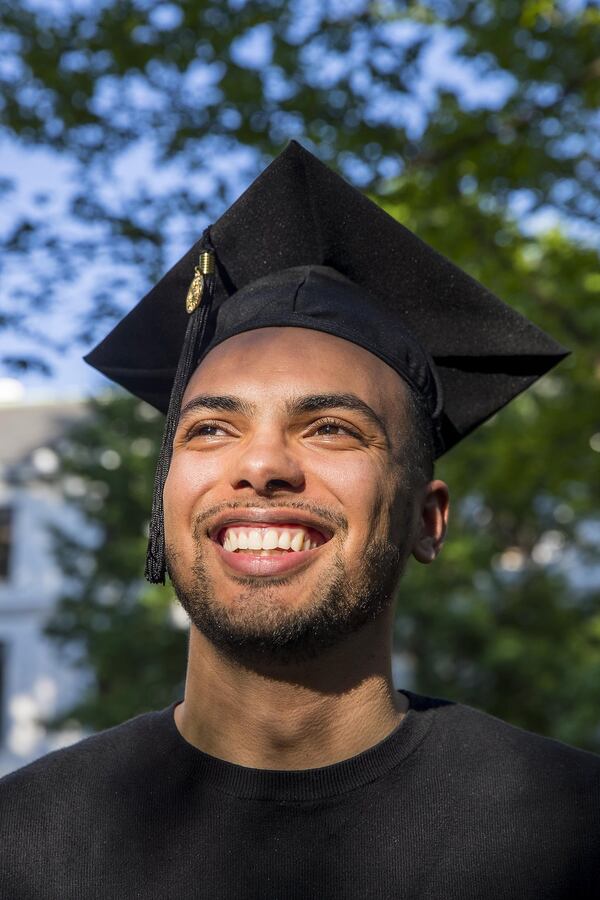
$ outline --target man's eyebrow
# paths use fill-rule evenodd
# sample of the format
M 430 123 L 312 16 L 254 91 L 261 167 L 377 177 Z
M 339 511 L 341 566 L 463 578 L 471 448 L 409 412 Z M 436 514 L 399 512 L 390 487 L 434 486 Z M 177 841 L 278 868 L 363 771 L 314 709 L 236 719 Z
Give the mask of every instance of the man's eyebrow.
M 360 413 L 381 431 L 388 439 L 388 431 L 384 421 L 368 404 L 352 393 L 336 393 L 334 394 L 312 395 L 302 397 L 288 402 L 288 414 L 292 416 L 308 412 L 317 412 L 335 408 L 355 411 Z
M 190 400 L 182 409 L 179 418 L 180 422 L 196 411 L 202 409 L 215 411 L 239 413 L 248 416 L 252 415 L 255 409 L 254 405 L 240 398 L 229 395 L 198 395 Z
M 389 441 L 388 431 L 385 422 L 370 406 L 356 395 L 351 393 L 334 393 L 328 394 L 309 395 L 289 400 L 286 404 L 288 416 L 295 416 L 311 412 L 320 412 L 333 409 L 345 409 L 355 411 L 362 415 L 383 433 Z M 178 421 L 183 421 L 194 412 L 201 409 L 206 410 L 236 413 L 249 417 L 253 416 L 256 411 L 256 405 L 233 395 L 198 395 L 190 400 L 182 409 Z

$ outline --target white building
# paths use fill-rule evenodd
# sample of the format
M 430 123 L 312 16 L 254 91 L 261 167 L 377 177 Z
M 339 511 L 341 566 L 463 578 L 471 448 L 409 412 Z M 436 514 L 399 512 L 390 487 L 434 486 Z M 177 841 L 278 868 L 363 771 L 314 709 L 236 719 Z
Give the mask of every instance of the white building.
M 57 466 L 56 444 L 66 427 L 84 414 L 85 405 L 79 401 L 33 405 L 0 405 L 0 776 L 58 747 L 71 743 L 85 735 L 76 729 L 49 734 L 39 720 L 71 705 L 84 686 L 82 673 L 70 666 L 64 652 L 44 636 L 42 630 L 61 592 L 62 577 L 53 556 L 48 523 L 77 526 L 75 513 L 62 502 L 58 491 L 46 484 L 41 476 L 51 473 Z

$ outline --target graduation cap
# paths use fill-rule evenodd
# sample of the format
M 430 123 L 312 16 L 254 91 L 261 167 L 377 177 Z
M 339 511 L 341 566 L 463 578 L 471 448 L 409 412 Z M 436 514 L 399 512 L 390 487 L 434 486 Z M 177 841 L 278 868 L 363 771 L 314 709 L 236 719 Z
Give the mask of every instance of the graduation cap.
M 292 141 L 224 214 L 220 217 L 141 301 L 85 359 L 105 375 L 168 416 L 156 476 L 146 576 L 151 581 L 165 581 L 162 499 L 183 392 L 198 362 L 215 346 L 237 333 L 270 326 L 293 326 L 328 332 L 362 346 L 386 362 L 406 380 L 430 416 L 439 457 L 568 355 L 563 347 L 408 230 L 298 144 Z

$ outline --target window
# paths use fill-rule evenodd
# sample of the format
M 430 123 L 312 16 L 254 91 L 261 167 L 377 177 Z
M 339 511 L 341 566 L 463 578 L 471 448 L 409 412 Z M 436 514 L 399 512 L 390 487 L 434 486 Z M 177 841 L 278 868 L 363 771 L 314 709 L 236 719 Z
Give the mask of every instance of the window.
M 4 580 L 8 579 L 10 572 L 11 551 L 12 537 L 12 509 L 9 507 L 0 507 L 0 580 Z

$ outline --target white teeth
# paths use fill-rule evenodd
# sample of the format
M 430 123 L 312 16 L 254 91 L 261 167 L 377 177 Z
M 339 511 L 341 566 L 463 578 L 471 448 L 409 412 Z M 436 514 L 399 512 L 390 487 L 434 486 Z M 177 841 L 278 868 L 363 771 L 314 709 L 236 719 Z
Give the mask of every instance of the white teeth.
M 296 552 L 301 550 L 303 546 L 304 540 L 304 533 L 300 531 L 293 536 L 291 543 L 291 549 Z
M 280 529 L 276 527 L 258 528 L 245 528 L 232 526 L 225 529 L 222 545 L 225 551 L 233 552 L 237 550 L 268 551 L 279 549 L 283 551 L 299 552 L 317 548 L 319 545 L 318 541 L 313 541 L 304 528 L 298 527 Z
M 253 529 L 249 531 L 248 542 L 248 549 L 254 550 L 258 550 L 262 549 L 262 540 L 260 532 L 258 529 Z
M 278 546 L 279 535 L 276 529 L 271 528 L 266 530 L 263 535 L 262 540 L 262 549 L 269 550 L 277 548 Z
M 290 532 L 288 530 L 284 530 L 279 534 L 278 543 L 277 545 L 280 549 L 289 550 L 291 546 L 292 540 Z

